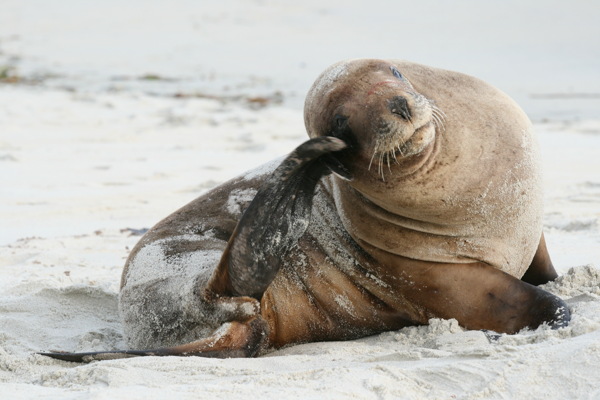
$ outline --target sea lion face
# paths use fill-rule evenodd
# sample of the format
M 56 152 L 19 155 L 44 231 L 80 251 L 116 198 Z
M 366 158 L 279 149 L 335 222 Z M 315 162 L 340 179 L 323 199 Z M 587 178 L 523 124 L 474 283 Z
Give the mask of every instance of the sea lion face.
M 385 180 L 386 173 L 391 172 L 405 159 L 421 153 L 434 141 L 436 130 L 442 127 L 443 114 L 431 101 L 415 90 L 409 81 L 395 65 L 382 60 L 357 60 L 335 64 L 324 72 L 317 80 L 309 92 L 305 105 L 305 123 L 310 137 L 330 135 L 340 137 L 352 145 L 352 163 L 342 162 L 354 176 L 358 167 L 360 174 L 374 175 L 378 179 Z

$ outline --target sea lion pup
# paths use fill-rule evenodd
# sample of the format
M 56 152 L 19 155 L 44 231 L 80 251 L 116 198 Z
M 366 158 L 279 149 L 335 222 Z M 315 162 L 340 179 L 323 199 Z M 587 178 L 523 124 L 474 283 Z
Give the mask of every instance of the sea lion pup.
M 479 80 L 465 75 L 402 61 L 354 60 L 334 64 L 321 75 L 310 90 L 305 103 L 305 123 L 311 140 L 301 145 L 276 168 L 272 165 L 255 170 L 212 190 L 158 223 L 139 241 L 126 262 L 121 284 L 120 307 L 126 339 L 131 348 L 152 350 L 93 353 L 45 353 L 51 356 L 76 362 L 140 355 L 193 355 L 213 357 L 255 356 L 266 350 L 302 342 L 351 339 L 417 324 L 426 324 L 432 318 L 455 318 L 463 327 L 512 333 L 546 323 L 555 329 L 566 325 L 571 317 L 565 302 L 535 286 L 556 278 L 542 235 L 542 192 L 537 150 L 530 121 L 515 103 L 502 92 Z

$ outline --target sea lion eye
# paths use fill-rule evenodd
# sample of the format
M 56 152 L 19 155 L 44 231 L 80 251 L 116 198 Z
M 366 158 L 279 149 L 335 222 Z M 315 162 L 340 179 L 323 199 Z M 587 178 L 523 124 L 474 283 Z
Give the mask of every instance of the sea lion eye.
M 349 125 L 349 117 L 342 115 L 338 114 L 334 116 L 333 125 L 329 134 L 331 136 L 341 139 L 346 142 L 349 148 L 353 147 L 356 143 L 355 139 Z
M 390 68 L 394 76 L 399 79 L 404 79 L 402 74 L 393 66 L 390 67 Z
M 344 128 L 347 123 L 348 119 L 348 117 L 341 115 L 337 114 L 334 118 L 335 127 L 338 128 Z

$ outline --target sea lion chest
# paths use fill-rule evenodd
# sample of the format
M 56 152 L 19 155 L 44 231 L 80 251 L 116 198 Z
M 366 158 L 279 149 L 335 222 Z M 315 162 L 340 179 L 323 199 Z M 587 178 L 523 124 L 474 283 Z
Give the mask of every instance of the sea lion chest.
M 537 146 L 532 136 L 531 127 L 525 124 L 521 129 L 508 131 L 500 124 L 495 128 L 487 127 L 484 131 L 461 126 L 454 126 L 451 121 L 446 131 L 441 134 L 417 169 L 406 175 L 390 173 L 379 181 L 361 180 L 347 182 L 332 176 L 324 182 L 332 194 L 337 212 L 347 232 L 359 243 L 365 243 L 387 252 L 416 260 L 457 263 L 481 261 L 492 265 L 514 276 L 521 277 L 534 255 L 541 234 L 542 202 L 541 176 L 538 164 Z

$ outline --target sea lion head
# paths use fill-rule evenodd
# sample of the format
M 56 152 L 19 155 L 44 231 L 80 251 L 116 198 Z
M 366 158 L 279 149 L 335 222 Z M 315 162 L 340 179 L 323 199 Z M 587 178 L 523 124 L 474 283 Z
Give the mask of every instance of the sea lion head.
M 305 124 L 310 137 L 325 136 L 329 135 L 339 137 L 349 143 L 351 148 L 346 152 L 346 156 L 339 156 L 341 162 L 352 176 L 365 175 L 384 180 L 389 173 L 393 174 L 405 160 L 420 154 L 432 144 L 437 133 L 443 126 L 443 112 L 436 107 L 434 103 L 416 90 L 408 79 L 395 64 L 382 60 L 352 60 L 334 64 L 322 73 L 309 91 L 305 104 Z

